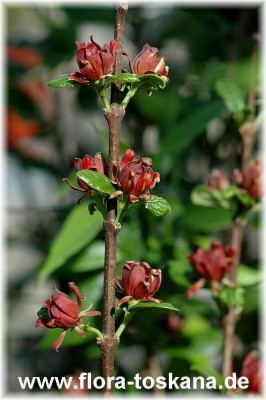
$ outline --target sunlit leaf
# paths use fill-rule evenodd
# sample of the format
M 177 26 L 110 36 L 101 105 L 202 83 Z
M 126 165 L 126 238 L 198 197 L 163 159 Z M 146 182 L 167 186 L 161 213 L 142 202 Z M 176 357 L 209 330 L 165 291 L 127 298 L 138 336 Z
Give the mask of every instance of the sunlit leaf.
M 198 185 L 192 190 L 191 195 L 191 201 L 196 205 L 198 205 L 206 207 L 213 207 L 220 206 L 225 208 L 229 208 L 231 204 L 227 201 L 223 199 L 223 196 L 221 192 L 217 190 L 210 188 L 206 185 Z
M 219 95 L 224 101 L 227 107 L 233 114 L 238 113 L 243 111 L 245 107 L 245 99 L 244 94 L 240 88 L 234 84 L 230 82 L 226 81 L 218 81 L 216 84 L 216 90 Z
M 172 305 L 173 304 L 167 303 L 143 302 L 142 303 L 141 301 L 136 304 L 134 304 L 131 306 L 129 306 L 129 311 L 132 312 L 144 312 L 148 311 L 155 312 L 162 311 L 166 312 L 173 311 L 180 311 Z
M 166 199 L 153 195 L 152 195 L 150 199 L 145 200 L 145 208 L 146 208 L 154 215 L 158 217 L 163 215 L 167 212 L 171 212 L 171 208 L 169 204 Z
M 242 264 L 239 264 L 237 270 L 237 281 L 239 286 L 248 286 L 255 285 L 261 282 L 262 282 L 262 271 L 257 269 L 252 268 Z
M 235 288 L 223 287 L 219 292 L 217 297 L 225 304 L 230 307 L 230 306 L 235 307 L 236 311 L 240 312 L 242 310 L 244 303 L 244 289 L 240 287 Z
M 120 73 L 122 74 L 115 75 L 111 77 L 105 79 L 104 82 L 103 86 L 107 87 L 111 85 L 113 83 L 118 82 L 122 84 L 135 83 L 140 81 L 139 77 L 130 73 Z
M 103 193 L 112 194 L 115 190 L 110 179 L 103 174 L 101 173 L 89 170 L 82 170 L 77 172 L 77 177 L 83 181 L 89 186 L 93 189 L 98 191 L 99 192 Z
M 163 89 L 166 85 L 166 80 L 160 77 L 155 74 L 144 74 L 146 75 L 139 76 L 140 84 L 137 85 L 141 88 L 144 87 L 155 90 L 159 88 Z
M 79 84 L 68 80 L 69 76 L 70 75 L 61 75 L 56 78 L 52 80 L 48 83 L 48 86 L 55 88 L 62 88 L 69 87 L 73 87 L 78 85 Z

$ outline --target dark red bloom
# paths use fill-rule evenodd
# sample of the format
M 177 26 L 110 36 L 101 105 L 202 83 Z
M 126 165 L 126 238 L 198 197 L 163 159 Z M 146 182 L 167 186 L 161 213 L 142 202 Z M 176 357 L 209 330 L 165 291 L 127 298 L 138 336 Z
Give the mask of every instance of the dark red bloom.
M 249 353 L 248 353 L 243 362 L 242 368 L 241 375 L 247 377 L 249 381 L 249 385 L 247 389 L 246 390 L 247 392 L 256 393 L 261 393 L 261 386 L 263 381 L 262 372 L 262 366 L 257 351 L 254 350 Z
M 257 199 L 261 197 L 262 187 L 261 182 L 262 168 L 262 164 L 261 160 L 255 160 L 250 164 L 250 168 L 244 174 L 238 170 L 235 170 L 235 175 L 236 181 L 240 187 L 244 189 L 255 199 Z
M 107 163 L 106 162 L 102 155 L 103 154 L 99 152 L 97 153 L 96 153 L 94 157 L 93 157 L 89 155 L 85 155 L 82 159 L 78 158 L 74 159 L 74 164 L 77 171 L 84 170 L 89 170 L 93 171 L 107 175 L 108 169 Z M 93 189 L 86 184 L 85 182 L 78 178 L 77 177 L 77 181 L 80 187 L 77 187 L 73 185 L 72 184 L 66 177 L 62 180 L 64 181 L 73 189 L 77 191 L 83 192 L 86 194 L 83 196 L 78 201 L 79 204 L 82 201 L 89 195 L 93 192 Z
M 161 282 L 161 269 L 151 269 L 150 265 L 146 262 L 129 261 L 124 264 L 122 272 L 122 287 L 117 279 L 117 284 L 122 291 L 126 294 L 121 300 L 116 303 L 117 307 L 131 299 L 139 300 L 144 301 L 152 301 L 158 303 L 162 302 L 162 300 L 158 299 L 152 297 L 158 290 L 160 286 Z
M 218 169 L 214 169 L 211 174 L 211 176 L 207 184 L 209 188 L 215 189 L 222 192 L 223 191 L 230 185 L 230 182 L 226 175 L 219 170 Z
M 188 255 L 190 260 L 199 274 L 209 282 L 215 280 L 220 281 L 230 270 L 232 266 L 235 255 L 235 251 L 232 246 L 228 246 L 224 247 L 222 243 L 217 241 L 217 242 L 212 243 L 210 250 L 206 250 L 199 248 L 196 253 Z
M 152 167 L 152 161 L 149 157 L 141 158 L 135 155 L 134 151 L 129 149 L 126 152 L 121 161 L 120 165 L 114 164 L 114 170 L 115 182 L 118 186 L 120 190 L 117 191 L 111 195 L 112 198 L 116 197 L 123 193 L 129 195 L 129 199 L 131 203 L 139 202 L 139 198 L 147 198 L 147 199 L 151 197 L 150 190 L 154 187 L 156 183 L 160 181 L 160 174 L 157 172 L 153 172 Z
M 76 72 L 72 72 L 69 77 L 69 80 L 73 80 L 82 83 L 87 83 L 93 81 L 97 81 L 105 77 L 112 72 L 114 66 L 115 58 L 115 54 L 117 49 L 118 43 L 116 40 L 111 40 L 109 46 L 107 43 L 102 47 L 93 40 L 93 36 L 90 37 L 91 41 L 87 45 L 82 42 L 76 42 L 78 48 L 77 55 L 77 62 L 81 73 Z
M 85 296 L 80 294 L 78 287 L 76 286 L 74 282 L 69 282 L 68 286 L 76 297 L 77 301 L 72 300 L 69 296 L 55 288 L 55 294 L 44 302 L 45 305 L 38 311 L 38 318 L 36 322 L 36 327 L 56 328 L 60 328 L 64 330 L 53 345 L 53 350 L 57 352 L 64 339 L 67 329 L 75 329 L 80 336 L 84 336 L 83 331 L 77 326 L 81 324 L 83 316 L 93 316 L 102 314 L 98 311 L 88 312 L 87 310 L 81 311 L 82 302 L 85 298 Z
M 226 274 L 230 271 L 233 265 L 236 254 L 233 246 L 225 246 L 220 242 L 216 242 L 212 243 L 211 248 L 207 250 L 200 248 L 193 254 L 189 254 L 189 259 L 192 263 L 199 274 L 203 279 L 201 279 L 194 284 L 191 288 L 186 291 L 186 296 L 189 298 L 196 292 L 201 289 L 204 285 L 206 281 L 212 283 L 213 290 L 217 292 L 219 290 L 219 286 L 218 282 L 222 280 Z M 229 286 L 233 286 L 229 280 L 228 282 L 224 282 Z
M 167 81 L 169 80 L 167 77 L 169 68 L 165 64 L 165 57 L 159 57 L 155 54 L 158 52 L 158 49 L 154 47 L 151 47 L 147 44 L 145 44 L 141 52 L 134 58 L 133 63 L 130 56 L 128 53 L 123 53 L 127 55 L 129 62 L 129 64 L 133 74 L 140 76 L 146 74 L 155 74 L 163 78 Z

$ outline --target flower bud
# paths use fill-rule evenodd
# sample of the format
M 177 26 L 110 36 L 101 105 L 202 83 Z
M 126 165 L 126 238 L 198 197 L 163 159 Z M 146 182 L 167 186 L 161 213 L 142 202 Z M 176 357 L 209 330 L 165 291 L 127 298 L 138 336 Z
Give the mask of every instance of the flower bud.
M 69 288 L 74 294 L 76 298 L 76 302 L 69 297 L 69 296 L 55 288 L 55 294 L 44 302 L 45 305 L 37 313 L 39 317 L 36 322 L 36 327 L 57 328 L 63 329 L 63 331 L 57 340 L 53 345 L 53 350 L 57 352 L 64 339 L 67 329 L 75 329 L 80 336 L 84 336 L 83 331 L 77 326 L 81 324 L 83 316 L 91 316 L 100 315 L 101 313 L 97 311 L 89 312 L 85 311 L 81 312 L 82 301 L 86 296 L 81 295 L 78 288 L 73 281 L 68 283 Z
M 93 40 L 93 36 L 90 37 L 91 41 L 87 45 L 82 42 L 76 42 L 78 48 L 77 55 L 77 62 L 81 73 L 75 72 L 71 73 L 68 80 L 73 80 L 82 83 L 94 82 L 99 80 L 105 77 L 112 72 L 114 66 L 115 58 L 115 54 L 117 49 L 118 43 L 116 40 L 111 40 L 109 46 L 107 43 L 102 47 Z
M 246 190 L 254 199 L 257 199 L 261 197 L 262 187 L 261 182 L 262 168 L 262 164 L 261 160 L 255 160 L 250 164 L 250 168 L 244 173 L 238 170 L 234 170 L 235 176 L 236 182 L 237 182 L 239 186 Z
M 106 162 L 102 155 L 103 154 L 99 152 L 93 157 L 89 155 L 85 155 L 82 159 L 78 158 L 74 159 L 74 164 L 77 171 L 84 170 L 89 170 L 104 174 L 107 176 L 108 171 L 108 167 Z M 92 194 L 94 190 L 89 186 L 81 179 L 77 178 L 77 180 L 79 187 L 74 186 L 67 178 L 62 179 L 73 189 L 78 191 L 86 193 L 78 200 L 78 204 L 82 202 L 88 195 Z
M 113 198 L 123 193 L 129 195 L 129 199 L 131 203 L 138 202 L 142 198 L 151 198 L 150 190 L 154 187 L 156 183 L 160 181 L 160 174 L 157 172 L 153 172 L 152 167 L 152 161 L 149 157 L 141 158 L 135 155 L 134 151 L 129 149 L 126 152 L 121 161 L 120 165 L 114 164 L 114 170 L 115 182 L 118 186 L 120 190 L 117 191 L 110 196 Z
M 262 374 L 262 366 L 257 351 L 254 350 L 249 353 L 248 353 L 243 362 L 242 367 L 241 376 L 244 376 L 248 378 L 249 384 L 247 389 L 246 390 L 247 392 L 256 393 L 261 393 L 261 386 L 263 381 Z
M 153 296 L 158 290 L 160 286 L 161 282 L 161 269 L 151 269 L 150 265 L 146 262 L 129 261 L 124 264 L 122 272 L 122 287 L 117 280 L 117 284 L 120 288 L 126 295 L 121 300 L 117 302 L 117 307 L 131 299 L 139 300 L 144 301 L 152 301 L 158 303 L 162 302 L 162 300 L 154 298 Z
M 129 54 L 125 53 L 129 60 L 129 64 L 133 74 L 140 76 L 146 74 L 154 74 L 165 79 L 168 83 L 168 76 L 167 78 L 169 67 L 165 65 L 165 57 L 159 57 L 155 54 L 158 52 L 158 49 L 154 47 L 151 47 L 147 44 L 145 44 L 141 52 L 134 58 L 133 63 Z
M 214 281 L 221 281 L 223 278 L 230 270 L 232 268 L 235 257 L 235 251 L 232 246 L 228 246 L 224 247 L 222 243 L 217 241 L 212 244 L 210 250 L 206 250 L 199 248 L 196 253 L 189 255 L 189 258 L 198 273 L 205 279 L 209 282 Z

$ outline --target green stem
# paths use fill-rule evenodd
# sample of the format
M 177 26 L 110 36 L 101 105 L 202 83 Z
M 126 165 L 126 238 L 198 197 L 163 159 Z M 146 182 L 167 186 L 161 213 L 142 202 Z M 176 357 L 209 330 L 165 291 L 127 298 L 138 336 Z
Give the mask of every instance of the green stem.
M 109 112 L 111 109 L 110 104 L 106 96 L 106 89 L 100 89 L 102 90 L 98 90 L 98 93 L 102 101 L 104 106 L 104 110 L 105 112 Z
M 121 324 L 117 330 L 115 336 L 116 334 L 116 337 L 120 338 L 121 335 L 131 320 L 133 316 L 133 313 L 131 313 L 127 310 L 125 308 L 125 315 L 123 320 Z
M 122 107 L 125 111 L 125 109 L 128 104 L 130 100 L 136 93 L 138 89 L 138 87 L 135 87 L 128 91 L 127 95 L 126 95 L 121 104 Z
M 101 332 L 96 328 L 92 327 L 88 325 L 81 324 L 80 326 L 79 324 L 80 329 L 82 329 L 82 330 L 90 333 L 94 333 L 97 337 L 98 338 L 101 340 L 103 340 L 103 336 Z
M 120 225 L 123 218 L 125 214 L 128 210 L 130 208 L 131 204 L 128 200 L 122 202 L 117 216 L 115 222 L 115 226 L 116 226 Z

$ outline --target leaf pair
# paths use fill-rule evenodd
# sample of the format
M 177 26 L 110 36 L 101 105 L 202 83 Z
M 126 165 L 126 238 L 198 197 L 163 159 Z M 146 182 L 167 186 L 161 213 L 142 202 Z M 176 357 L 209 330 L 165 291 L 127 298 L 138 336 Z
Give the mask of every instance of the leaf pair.
M 112 183 L 110 179 L 103 174 L 94 171 L 88 170 L 82 170 L 77 173 L 77 177 L 86 183 L 90 187 L 98 192 L 102 194 L 106 194 L 110 195 L 114 193 L 116 190 Z M 158 217 L 163 215 L 167 212 L 170 212 L 171 208 L 168 202 L 164 198 L 152 195 L 150 199 L 146 199 L 143 201 L 147 209 L 154 215 Z
M 139 88 L 137 89 L 145 88 L 149 90 L 155 90 L 161 88 L 161 89 L 165 88 L 166 84 L 166 80 L 154 74 L 146 74 L 141 76 L 137 76 L 133 74 L 129 73 L 123 73 L 102 79 L 99 83 L 101 87 L 107 89 L 111 84 L 120 82 L 123 85 L 134 85 L 134 88 Z M 81 85 L 85 85 L 69 79 L 69 75 L 65 74 L 57 77 L 48 83 L 48 86 L 55 88 L 59 88 L 72 87 Z M 88 80 L 88 85 L 98 86 L 93 82 L 90 83 Z

